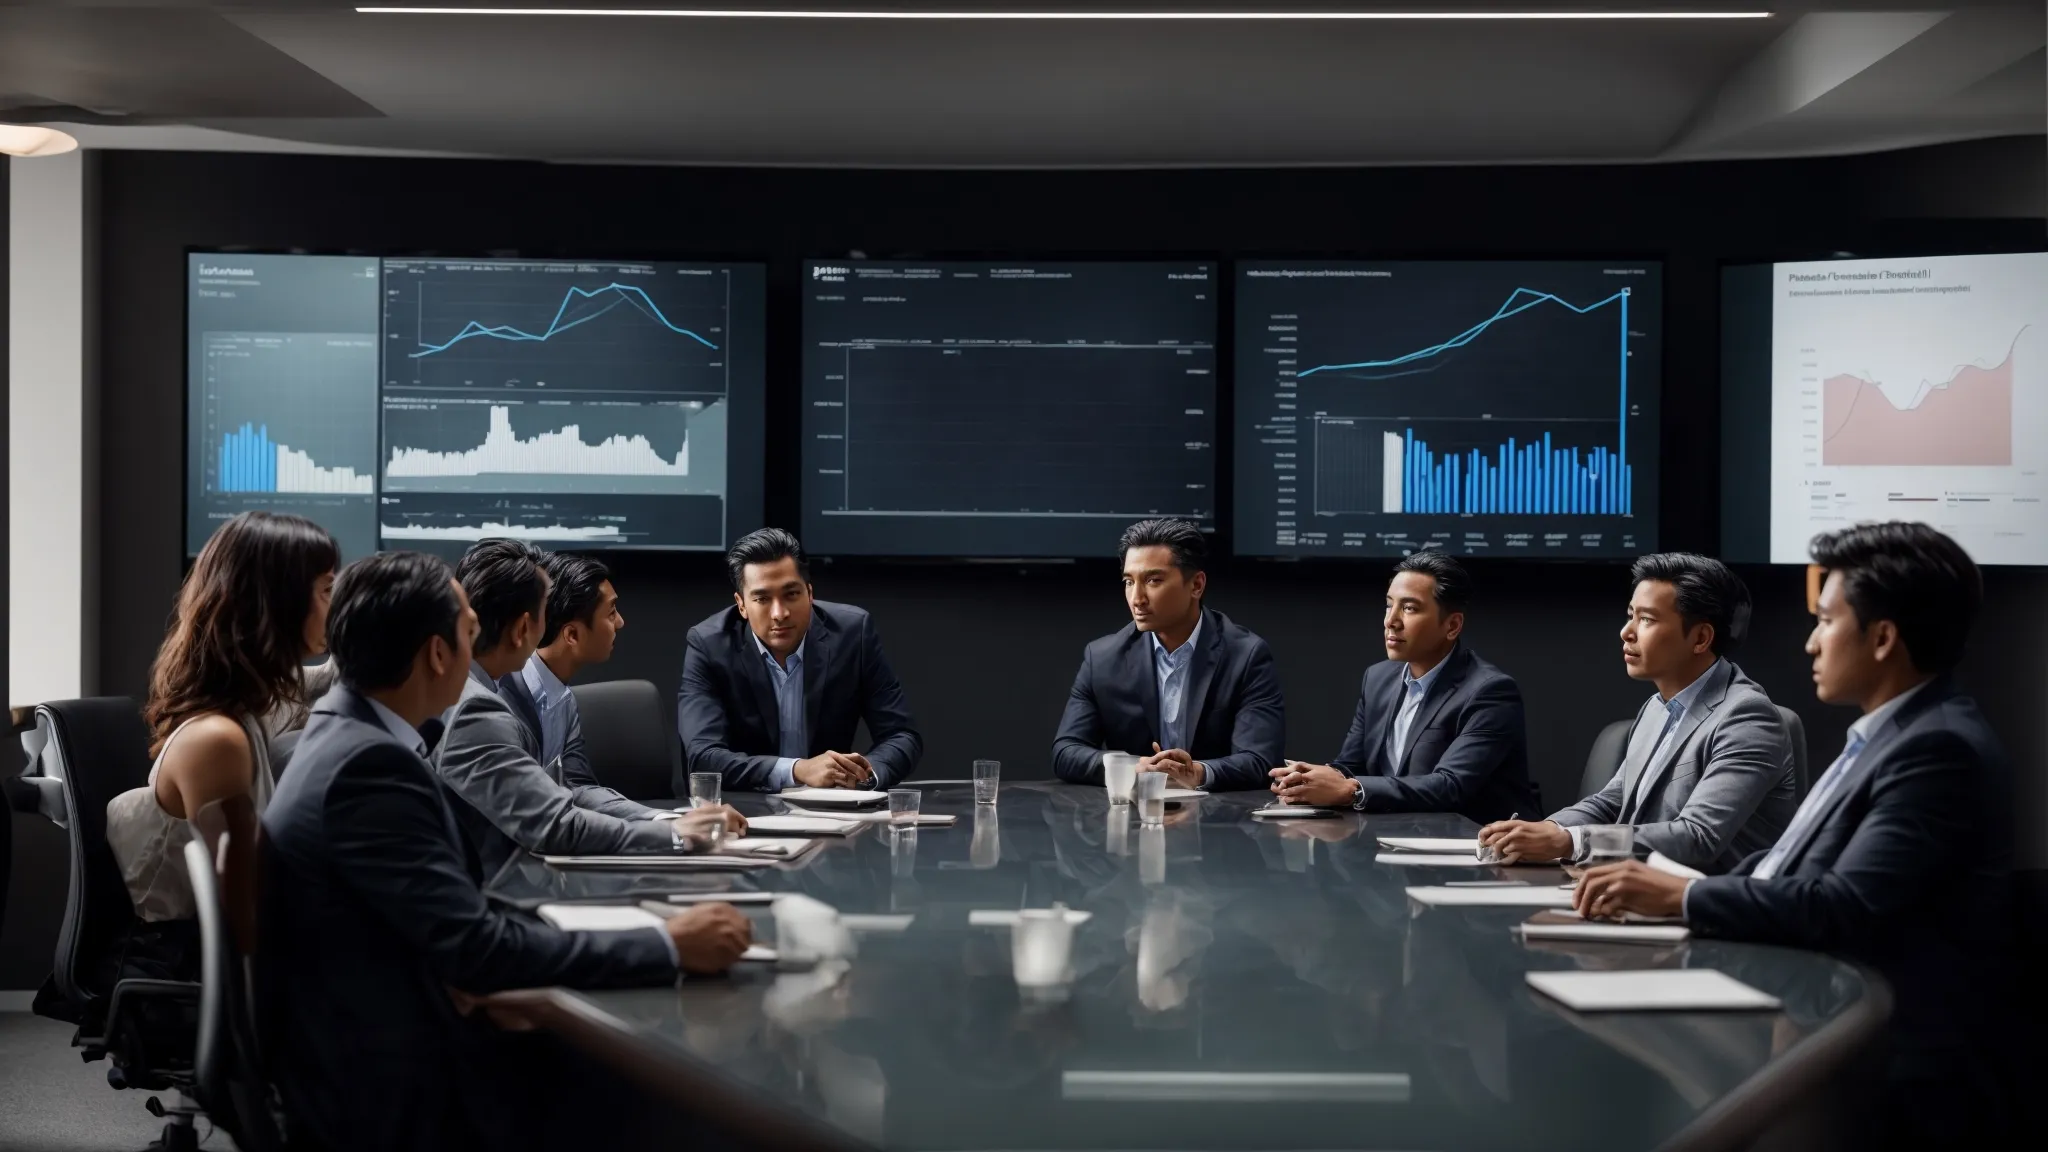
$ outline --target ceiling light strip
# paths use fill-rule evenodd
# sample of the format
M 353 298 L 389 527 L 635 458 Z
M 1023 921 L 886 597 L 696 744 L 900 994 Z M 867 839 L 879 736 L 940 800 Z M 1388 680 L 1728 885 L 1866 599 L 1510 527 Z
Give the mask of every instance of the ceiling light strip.
M 1141 11 L 1119 12 L 1062 11 L 879 11 L 829 10 L 510 8 L 470 7 L 399 7 L 361 6 L 354 9 L 361 14 L 418 15 L 774 19 L 966 21 L 1411 21 L 1502 21 L 1571 20 L 1582 21 L 1763 19 L 1775 14 L 1769 11 L 1495 11 L 1236 11 Z

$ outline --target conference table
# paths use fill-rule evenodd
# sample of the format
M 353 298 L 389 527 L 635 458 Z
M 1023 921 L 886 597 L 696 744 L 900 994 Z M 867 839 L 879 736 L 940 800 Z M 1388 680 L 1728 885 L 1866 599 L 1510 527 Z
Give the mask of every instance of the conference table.
M 500 998 L 513 1017 L 559 1034 L 573 1049 L 757 1146 L 935 1149 L 1288 1148 L 1584 1149 L 1725 1148 L 1794 1130 L 1869 1065 L 1890 1006 L 1889 990 L 1867 969 L 1814 953 L 1697 939 L 1659 945 L 1523 941 L 1514 931 L 1531 908 L 1421 906 L 1407 887 L 1502 878 L 1557 885 L 1560 869 L 1401 866 L 1381 860 L 1378 836 L 1472 836 L 1475 825 L 1455 815 L 1357 815 L 1289 822 L 1253 818 L 1267 793 L 1210 795 L 1169 809 L 1164 827 L 1141 828 L 1128 805 L 1110 806 L 1103 788 L 1044 782 L 1004 784 L 994 806 L 976 807 L 968 782 L 922 783 L 924 813 L 956 815 L 955 825 L 899 832 L 874 824 L 788 863 L 736 873 L 558 870 L 533 857 L 513 860 L 491 883 L 492 897 L 529 910 L 548 901 L 615 902 L 710 890 L 801 892 L 835 908 L 854 926 L 855 955 L 799 971 L 756 962 L 672 988 L 620 991 L 531 990 Z M 1782 1000 L 1780 1012 L 1576 1014 L 1526 984 L 1532 970 L 1713 967 Z M 1090 914 L 1074 931 L 1071 984 L 1051 991 L 1019 989 L 1006 926 L 970 923 L 972 913 L 1061 906 Z M 783 808 L 777 798 L 740 797 L 750 815 Z M 756 933 L 772 944 L 773 918 L 755 912 Z

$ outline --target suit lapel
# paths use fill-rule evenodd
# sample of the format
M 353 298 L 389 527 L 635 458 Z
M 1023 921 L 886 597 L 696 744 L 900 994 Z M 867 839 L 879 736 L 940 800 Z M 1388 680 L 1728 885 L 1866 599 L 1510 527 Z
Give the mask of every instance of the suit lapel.
M 1196 740 L 1204 704 L 1215 672 L 1221 660 L 1222 632 L 1218 617 L 1212 613 L 1206 613 L 1202 625 L 1203 634 L 1198 648 L 1192 653 L 1182 707 L 1183 715 L 1182 733 L 1184 747 L 1191 752 Z
M 750 689 L 766 723 L 768 739 L 772 742 L 779 741 L 780 727 L 779 709 L 773 683 L 763 663 L 764 658 L 749 625 L 744 616 L 736 612 L 738 635 L 736 643 L 740 654 L 739 664 L 742 677 Z
M 1942 678 L 1927 685 L 1914 700 L 1884 723 L 1858 753 L 1844 778 L 1837 781 L 1812 819 L 1805 822 L 1798 840 L 1787 844 L 1778 875 L 1788 874 L 1808 848 L 1819 831 L 1831 821 L 1863 777 L 1867 776 L 1903 728 L 1917 718 L 1920 711 L 1950 694 L 1946 680 Z
M 545 752 L 545 739 L 542 722 L 536 702 L 529 692 L 524 681 L 523 670 L 513 672 L 500 681 L 501 696 L 506 700 L 515 714 L 528 728 Z
M 1137 695 L 1144 712 L 1144 718 L 1152 739 L 1156 740 L 1162 732 L 1160 699 L 1151 634 L 1133 629 L 1131 643 L 1126 646 L 1126 674 L 1137 687 Z
M 1469 652 L 1459 647 L 1448 659 L 1440 674 L 1427 692 L 1408 731 L 1394 775 L 1405 775 L 1410 754 L 1418 742 L 1418 737 L 1429 728 L 1451 697 L 1459 690 L 1472 658 Z M 1397 710 L 1405 691 L 1405 672 L 1395 680 L 1395 706 Z
M 1664 712 L 1660 697 L 1654 696 L 1640 708 L 1632 729 L 1623 764 L 1624 780 L 1623 808 L 1625 812 L 1630 795 L 1634 794 L 1639 779 L 1643 776 L 1657 736 L 1663 726 Z
M 1711 704 L 1703 699 L 1694 702 L 1694 706 L 1687 708 L 1681 719 L 1656 750 L 1654 758 L 1624 794 L 1622 823 L 1634 822 L 1629 812 L 1640 806 L 1641 800 L 1659 781 L 1685 743 L 1711 712 L 1718 701 Z
M 803 666 L 805 721 L 805 737 L 807 750 L 819 731 L 819 717 L 833 645 L 833 637 L 829 622 L 814 610 L 812 622 L 806 634 Z

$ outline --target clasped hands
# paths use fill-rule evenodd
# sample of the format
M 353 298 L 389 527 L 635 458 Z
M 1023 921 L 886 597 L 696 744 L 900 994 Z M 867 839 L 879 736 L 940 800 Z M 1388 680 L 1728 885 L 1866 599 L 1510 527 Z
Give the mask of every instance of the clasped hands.
M 791 772 L 798 783 L 812 787 L 827 788 L 856 788 L 875 781 L 875 773 L 868 759 L 861 754 L 826 751 L 816 756 L 796 761 Z
M 1357 794 L 1357 786 L 1352 778 L 1334 767 L 1287 760 L 1280 766 L 1269 771 L 1270 790 L 1281 798 L 1283 803 L 1325 807 L 1352 806 Z
M 1639 861 L 1629 860 L 1587 869 L 1579 876 L 1573 895 L 1573 907 L 1582 917 L 1618 920 L 1628 915 L 1662 918 L 1681 916 L 1688 878 L 1656 870 Z M 1569 831 L 1552 821 L 1507 820 L 1489 824 L 1479 829 L 1478 844 L 1497 852 L 1501 864 L 1546 863 L 1569 859 L 1574 851 Z
M 1203 787 L 1206 770 L 1205 765 L 1194 760 L 1189 752 L 1181 749 L 1162 749 L 1158 742 L 1154 742 L 1152 754 L 1140 758 L 1137 768 L 1139 772 L 1164 772 L 1174 786 L 1196 789 Z

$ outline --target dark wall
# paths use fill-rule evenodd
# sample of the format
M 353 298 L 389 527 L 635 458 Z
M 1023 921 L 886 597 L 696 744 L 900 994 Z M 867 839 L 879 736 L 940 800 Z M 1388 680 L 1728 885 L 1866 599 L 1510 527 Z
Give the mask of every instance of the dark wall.
M 1263 256 L 1310 254 L 1437 257 L 1632 257 L 1664 260 L 1666 282 L 1662 521 L 1668 546 L 1714 551 L 1718 534 L 1718 269 L 1720 262 L 1919 249 L 2041 245 L 2048 181 L 2042 141 L 2030 137 L 1856 158 L 1668 166 L 1112 172 L 931 172 L 633 169 L 477 162 L 132 152 L 106 154 L 101 175 L 103 527 L 102 691 L 139 693 L 181 571 L 183 252 L 189 247 L 756 258 L 770 260 L 769 518 L 794 522 L 798 261 L 853 253 Z M 962 776 L 973 757 L 998 757 L 1012 776 L 1045 776 L 1048 743 L 1083 642 L 1124 622 L 1111 560 L 1065 567 L 821 565 L 818 592 L 873 609 L 928 737 L 924 776 Z M 1598 727 L 1632 712 L 1646 691 L 1622 676 L 1615 634 L 1628 589 L 1621 566 L 1493 562 L 1477 568 L 1482 598 L 1469 631 L 1474 647 L 1519 677 L 1528 700 L 1532 757 L 1548 803 L 1564 802 Z M 1212 576 L 1214 602 L 1266 636 L 1277 650 L 1289 696 L 1291 756 L 1326 758 L 1342 739 L 1362 667 L 1376 658 L 1382 566 L 1225 563 Z M 2040 572 L 1992 572 L 1992 608 L 1967 676 L 2027 771 L 2026 812 L 2042 814 L 2044 577 Z M 684 628 L 729 600 L 712 558 L 644 555 L 618 561 L 628 629 L 609 675 L 645 677 L 673 690 Z M 1748 572 L 1762 605 L 1744 664 L 1782 700 L 1805 713 L 1821 765 L 1837 750 L 1848 718 L 1814 706 L 1799 646 L 1805 634 L 1802 573 L 1788 568 Z

